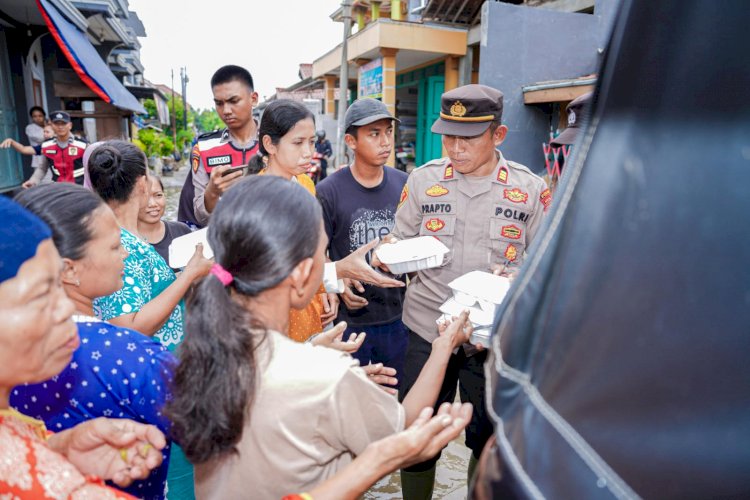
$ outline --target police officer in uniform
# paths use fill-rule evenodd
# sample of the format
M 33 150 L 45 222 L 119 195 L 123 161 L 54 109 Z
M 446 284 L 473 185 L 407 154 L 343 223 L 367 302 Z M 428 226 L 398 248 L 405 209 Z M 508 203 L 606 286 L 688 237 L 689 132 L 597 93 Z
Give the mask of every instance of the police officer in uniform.
M 258 104 L 258 95 L 255 91 L 252 76 L 245 68 L 233 65 L 228 65 L 220 68 L 212 75 L 211 84 L 216 111 L 227 128 L 204 134 L 198 137 L 192 149 L 191 158 L 191 171 L 187 177 L 181 193 L 178 220 L 185 222 L 194 227 L 202 227 L 207 225 L 212 211 L 222 194 L 242 178 L 244 172 L 241 168 L 234 171 L 230 169 L 247 165 L 258 152 L 257 125 L 253 117 L 253 108 Z
M 501 124 L 503 94 L 496 89 L 481 85 L 467 85 L 442 94 L 440 118 L 432 125 L 432 132 L 440 134 L 449 157 L 432 161 L 412 172 L 402 193 L 392 239 L 405 239 L 421 236 L 435 236 L 451 250 L 441 267 L 420 271 L 413 277 L 407 289 L 402 319 L 409 330 L 409 340 L 404 371 L 402 399 L 416 380 L 430 353 L 431 343 L 438 335 L 436 320 L 440 317 L 439 306 L 452 295 L 447 283 L 473 270 L 508 274 L 514 271 L 523 261 L 527 248 L 537 237 L 542 218 L 551 201 L 550 192 L 543 180 L 524 166 L 505 159 L 497 149 L 506 137 L 507 127 Z M 472 421 L 466 430 L 466 445 L 473 450 L 469 466 L 469 478 L 485 444 L 494 430 L 486 414 L 484 364 L 486 352 L 466 343 L 450 360 L 436 406 L 454 400 L 458 381 L 461 400 L 474 405 Z M 403 496 L 406 500 L 431 498 L 438 456 L 431 460 L 405 469 L 401 473 Z
M 52 173 L 52 180 L 56 182 L 70 182 L 82 185 L 84 180 L 84 168 L 82 159 L 88 143 L 84 140 L 71 134 L 72 122 L 70 114 L 64 111 L 55 111 L 50 117 L 55 137 L 35 146 L 25 146 L 10 138 L 0 143 L 0 148 L 6 148 L 11 147 L 20 153 L 25 155 L 42 156 L 45 161 L 35 168 L 31 178 L 21 185 L 25 188 L 29 188 L 38 184 L 44 177 L 49 169 Z

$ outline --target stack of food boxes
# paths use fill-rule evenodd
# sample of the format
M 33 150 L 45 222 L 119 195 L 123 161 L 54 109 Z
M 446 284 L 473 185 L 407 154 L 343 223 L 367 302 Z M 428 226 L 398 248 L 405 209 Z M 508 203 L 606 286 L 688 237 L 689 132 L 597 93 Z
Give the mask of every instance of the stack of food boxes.
M 485 347 L 489 346 L 489 341 L 491 330 L 498 307 L 502 302 L 510 286 L 510 282 L 507 278 L 480 271 L 472 271 L 452 281 L 449 285 L 453 292 L 453 296 L 446 301 L 440 308 L 442 315 L 437 321 L 442 322 L 458 316 L 464 310 L 469 310 L 469 319 L 474 327 L 474 331 L 469 342 L 476 344 L 480 343 Z

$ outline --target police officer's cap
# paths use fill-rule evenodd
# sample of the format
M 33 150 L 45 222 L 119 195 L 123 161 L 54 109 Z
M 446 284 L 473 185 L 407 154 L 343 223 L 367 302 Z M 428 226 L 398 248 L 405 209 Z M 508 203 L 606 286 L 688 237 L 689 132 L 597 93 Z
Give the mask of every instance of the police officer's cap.
M 57 122 L 69 123 L 71 122 L 71 118 L 69 114 L 67 112 L 63 111 L 55 111 L 50 115 L 50 119 L 52 123 Z
M 568 116 L 568 125 L 566 129 L 551 141 L 551 145 L 556 147 L 573 144 L 577 141 L 578 134 L 588 120 L 588 115 L 590 112 L 590 105 L 593 93 L 589 92 L 578 97 L 569 103 L 566 109 Z
M 441 109 L 440 116 L 434 123 L 431 129 L 433 133 L 447 135 L 469 137 L 479 135 L 485 132 L 492 122 L 500 122 L 503 109 L 503 94 L 499 90 L 483 85 L 472 84 L 456 88 L 443 94 L 441 100 Z

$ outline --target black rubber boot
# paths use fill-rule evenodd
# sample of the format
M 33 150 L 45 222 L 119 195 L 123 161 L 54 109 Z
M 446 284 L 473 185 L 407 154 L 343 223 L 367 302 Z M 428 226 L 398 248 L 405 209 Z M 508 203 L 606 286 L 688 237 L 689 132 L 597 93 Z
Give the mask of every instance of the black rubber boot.
M 434 466 L 428 470 L 416 472 L 401 470 L 400 472 L 401 478 L 403 500 L 431 500 L 433 491 L 436 472 L 436 465 L 432 465 Z

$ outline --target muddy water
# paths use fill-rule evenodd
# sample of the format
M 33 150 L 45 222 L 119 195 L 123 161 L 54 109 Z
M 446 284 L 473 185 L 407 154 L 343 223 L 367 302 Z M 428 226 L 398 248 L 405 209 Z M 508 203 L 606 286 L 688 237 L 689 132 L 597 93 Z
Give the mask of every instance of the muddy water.
M 467 466 L 470 452 L 464 445 L 464 438 L 463 433 L 445 449 L 439 462 L 433 499 L 458 500 L 465 499 L 467 494 L 466 479 Z M 176 219 L 180 192 L 189 167 L 183 167 L 171 176 L 162 177 L 167 199 L 166 218 L 170 220 Z M 395 473 L 380 480 L 363 498 L 370 500 L 395 500 L 401 498 L 401 491 L 399 474 Z

